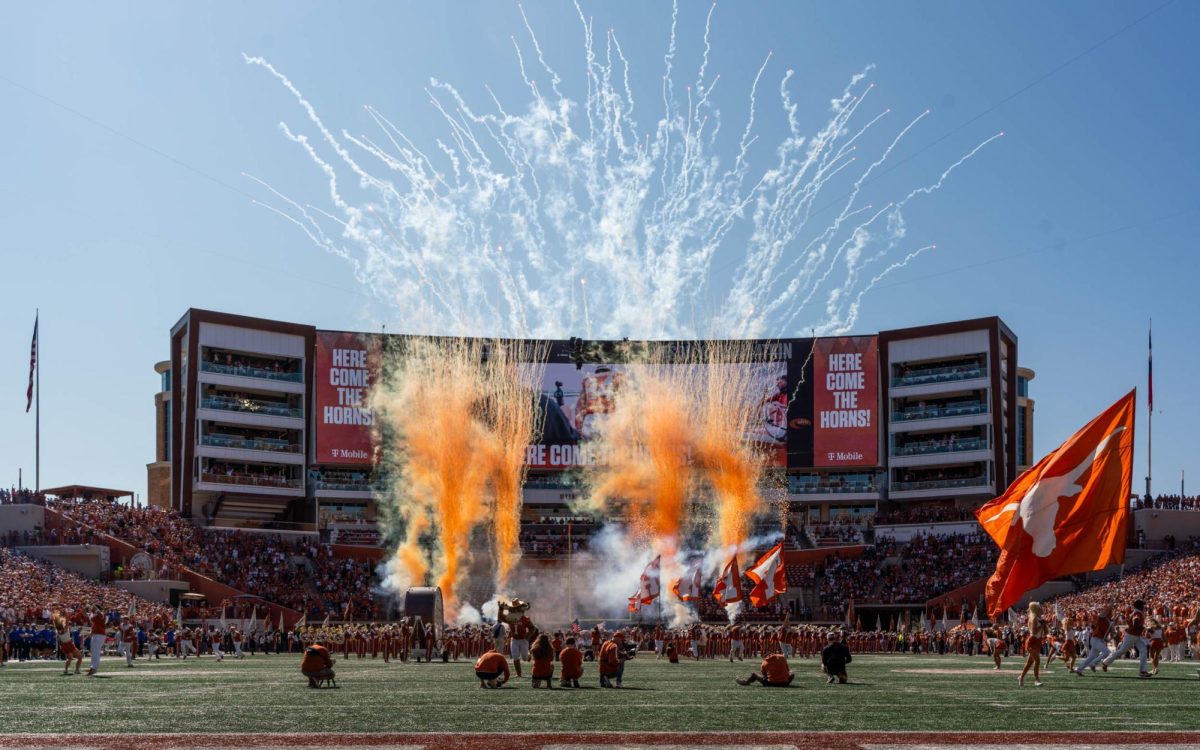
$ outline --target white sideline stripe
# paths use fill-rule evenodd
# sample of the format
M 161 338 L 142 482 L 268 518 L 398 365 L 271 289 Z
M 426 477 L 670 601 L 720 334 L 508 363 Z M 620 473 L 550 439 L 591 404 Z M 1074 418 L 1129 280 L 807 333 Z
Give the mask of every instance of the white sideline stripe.
M 284 745 L 272 745 L 267 746 L 273 750 L 424 750 L 425 745 L 314 745 L 306 744 Z M 251 738 L 249 744 L 241 745 L 199 745 L 191 744 L 165 745 L 170 750 L 243 750 L 248 747 L 255 747 L 252 738 L 259 735 L 247 734 L 247 738 Z M 82 745 L 60 746 L 30 744 L 26 745 L 16 746 L 16 750 L 44 750 L 48 748 L 55 750 L 101 750 L 102 746 L 94 745 Z M 137 736 L 129 735 L 132 741 Z
M 712 748 L 718 746 L 710 745 L 695 745 L 673 744 L 656 745 L 634 744 L 573 744 L 542 745 L 542 750 L 694 750 L 698 748 Z M 785 745 L 719 745 L 726 750 L 796 750 L 794 745 L 787 744 Z
M 1119 745 L 1112 743 L 1101 744 L 1079 743 L 1012 744 L 946 744 L 942 743 L 932 744 L 873 744 L 861 743 L 862 750 L 1111 750 Z M 1119 746 L 1127 750 L 1183 750 L 1197 745 L 1166 744 L 1133 744 Z

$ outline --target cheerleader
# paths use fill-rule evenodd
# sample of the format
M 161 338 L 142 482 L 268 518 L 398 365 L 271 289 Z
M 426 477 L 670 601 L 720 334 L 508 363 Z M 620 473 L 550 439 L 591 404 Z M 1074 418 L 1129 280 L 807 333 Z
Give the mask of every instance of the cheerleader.
M 994 629 L 989 631 L 986 643 L 994 662 L 994 670 L 1001 670 L 1001 660 L 1007 646 L 1005 641 L 1000 637 L 1000 633 L 998 629 Z
M 66 621 L 61 615 L 55 614 L 53 618 L 53 626 L 57 635 L 58 646 L 65 659 L 64 675 L 69 675 L 71 660 L 75 660 L 74 674 L 80 674 L 82 659 L 82 654 L 75 644 Z
M 1148 653 L 1151 661 L 1151 666 L 1150 675 L 1157 675 L 1159 671 L 1159 667 L 1161 656 L 1165 643 L 1163 626 L 1156 615 L 1152 615 L 1148 620 L 1146 636 L 1149 641 Z
M 1047 634 L 1047 626 L 1041 619 L 1041 608 L 1039 602 L 1030 602 L 1028 607 L 1027 624 L 1029 632 L 1025 640 L 1026 660 L 1018 681 L 1020 686 L 1024 685 L 1025 676 L 1032 666 L 1034 676 L 1034 685 L 1040 687 L 1040 651 Z

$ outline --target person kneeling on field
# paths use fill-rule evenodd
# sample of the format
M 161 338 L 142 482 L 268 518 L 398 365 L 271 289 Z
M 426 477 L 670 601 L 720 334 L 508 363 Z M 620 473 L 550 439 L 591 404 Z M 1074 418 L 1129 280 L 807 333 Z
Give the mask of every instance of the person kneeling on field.
M 559 654 L 559 660 L 561 664 L 560 687 L 580 687 L 579 681 L 582 677 L 584 656 L 582 652 L 576 645 L 576 640 L 573 636 L 566 639 L 565 646 Z
M 475 671 L 481 688 L 498 688 L 508 681 L 510 677 L 508 662 L 504 655 L 493 649 L 483 654 L 475 664 Z
M 547 634 L 543 633 L 538 635 L 530 649 L 533 667 L 531 676 L 533 688 L 538 688 L 543 681 L 548 689 L 552 687 L 555 652 Z
M 828 644 L 822 651 L 821 657 L 822 661 L 822 672 L 827 675 L 827 683 L 832 684 L 836 681 L 842 684 L 848 683 L 848 676 L 846 672 L 846 665 L 850 663 L 852 659 L 849 649 L 841 640 L 837 632 L 830 632 L 828 636 Z
M 744 686 L 756 683 L 769 687 L 787 687 L 792 683 L 795 675 L 791 673 L 786 657 L 779 652 L 765 657 L 760 666 L 761 672 L 752 673 L 746 678 L 734 678 L 737 683 Z
M 607 641 L 601 646 L 599 655 L 600 669 L 600 686 L 607 688 L 621 688 L 626 658 L 624 652 L 624 634 L 620 631 L 613 633 L 612 640 Z
M 308 678 L 308 688 L 318 688 L 321 681 L 328 680 L 332 682 L 335 678 L 335 674 L 332 668 L 335 661 L 330 655 L 326 647 L 318 643 L 312 643 L 306 648 L 301 664 L 301 673 Z

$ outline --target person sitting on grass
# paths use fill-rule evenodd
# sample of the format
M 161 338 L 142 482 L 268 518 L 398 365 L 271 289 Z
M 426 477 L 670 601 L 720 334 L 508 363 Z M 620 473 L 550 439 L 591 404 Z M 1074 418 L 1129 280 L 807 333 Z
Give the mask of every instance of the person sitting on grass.
M 532 687 L 536 689 L 544 682 L 547 688 L 552 688 L 552 684 L 555 652 L 547 634 L 543 633 L 537 636 L 530 650 L 533 665 L 532 672 Z
M 335 674 L 332 668 L 335 661 L 331 656 L 327 648 L 321 644 L 314 642 L 306 648 L 301 664 L 301 672 L 308 680 L 308 688 L 318 688 L 321 681 L 326 680 L 334 681 Z
M 561 664 L 560 687 L 569 687 L 580 688 L 579 680 L 582 678 L 584 657 L 582 652 L 576 645 L 576 638 L 568 637 L 563 648 L 558 657 Z
M 511 678 L 507 659 L 500 653 L 494 649 L 483 654 L 475 663 L 475 671 L 481 688 L 499 688 Z
M 764 658 L 760 666 L 761 672 L 751 673 L 747 678 L 734 678 L 739 685 L 747 686 L 756 683 L 768 687 L 787 687 L 793 682 L 795 674 L 791 673 L 786 657 L 780 653 L 775 653 Z
M 827 683 L 832 684 L 836 681 L 842 684 L 848 683 L 848 676 L 846 672 L 846 665 L 850 663 L 852 659 L 849 649 L 841 640 L 837 631 L 831 631 L 828 635 L 828 644 L 824 648 L 821 655 L 822 663 L 822 671 L 827 677 Z

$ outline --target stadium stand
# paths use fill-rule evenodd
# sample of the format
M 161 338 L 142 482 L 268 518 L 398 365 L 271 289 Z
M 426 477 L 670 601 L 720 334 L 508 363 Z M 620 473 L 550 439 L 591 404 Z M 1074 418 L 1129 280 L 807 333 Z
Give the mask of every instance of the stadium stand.
M 97 583 L 48 563 L 33 559 L 16 550 L 0 548 L 0 609 L 5 623 L 28 622 L 47 623 L 52 613 L 59 612 L 76 619 L 81 612 L 98 606 L 105 612 L 127 613 L 132 603 L 136 608 L 139 618 L 169 620 L 175 613 L 167 607 L 139 598 L 115 586 Z

